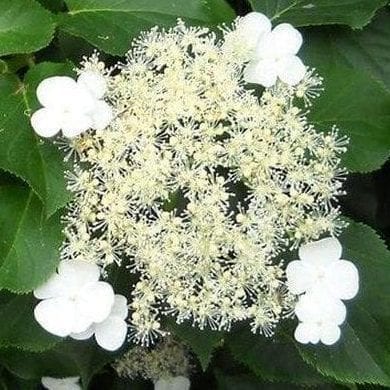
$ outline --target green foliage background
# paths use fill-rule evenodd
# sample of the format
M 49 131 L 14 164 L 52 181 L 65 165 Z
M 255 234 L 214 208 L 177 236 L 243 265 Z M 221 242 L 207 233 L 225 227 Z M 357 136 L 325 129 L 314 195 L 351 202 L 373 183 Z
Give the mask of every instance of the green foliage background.
M 133 37 L 156 24 L 169 27 L 179 17 L 190 23 L 213 27 L 252 10 L 263 12 L 275 22 L 288 22 L 300 27 L 304 37 L 303 58 L 307 65 L 316 67 L 325 80 L 325 90 L 310 111 L 310 119 L 320 129 L 336 124 L 350 139 L 350 146 L 343 163 L 351 173 L 345 184 L 348 195 L 341 200 L 343 213 L 350 223 L 341 237 L 346 258 L 354 260 L 361 275 L 361 293 L 350 305 L 347 323 L 343 325 L 343 340 L 331 347 L 297 345 L 292 337 L 295 321 L 287 321 L 271 340 L 251 334 L 246 327 L 237 327 L 229 334 L 207 331 L 201 332 L 188 325 L 167 324 L 173 334 L 187 343 L 194 354 L 195 373 L 191 379 L 193 389 L 249 390 L 258 389 L 296 389 L 309 386 L 320 389 L 372 389 L 390 386 L 390 213 L 390 31 L 390 8 L 386 0 L 66 0 L 0 0 L 0 389 L 37 389 L 42 375 L 58 377 L 80 375 L 85 389 L 148 389 L 153 385 L 143 381 L 127 381 L 117 378 L 108 364 L 133 346 L 128 344 L 116 353 L 106 353 L 91 343 L 62 340 L 43 331 L 34 320 L 32 312 L 35 303 L 31 291 L 49 277 L 59 262 L 58 249 L 62 239 L 60 216 L 70 197 L 66 190 L 63 173 L 66 168 L 61 153 L 53 143 L 37 138 L 29 124 L 29 116 L 38 106 L 35 96 L 35 88 L 41 80 L 55 74 L 72 74 L 73 65 L 97 48 L 107 63 L 112 64 L 125 54 Z M 117 292 L 125 292 L 128 284 L 116 271 L 109 276 Z

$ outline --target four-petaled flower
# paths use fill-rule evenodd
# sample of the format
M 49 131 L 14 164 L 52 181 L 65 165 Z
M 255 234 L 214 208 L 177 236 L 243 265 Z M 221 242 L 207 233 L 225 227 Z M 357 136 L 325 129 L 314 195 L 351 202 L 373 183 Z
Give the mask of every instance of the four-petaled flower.
M 34 315 L 39 324 L 46 330 L 55 335 L 63 337 L 70 335 L 72 333 L 79 333 L 88 329 L 92 323 L 98 323 L 104 321 L 110 314 L 114 301 L 114 293 L 111 285 L 105 282 L 99 281 L 100 274 L 100 270 L 98 266 L 84 261 L 68 260 L 69 261 L 61 261 L 58 267 L 58 272 L 53 275 L 49 280 L 38 288 L 34 290 L 35 297 L 43 300 L 34 308 Z
M 328 345 L 335 343 L 340 337 L 339 325 L 345 320 L 346 314 L 345 305 L 340 301 L 355 298 L 359 288 L 359 275 L 356 267 L 352 262 L 341 259 L 342 247 L 339 241 L 335 238 L 327 238 L 304 245 L 299 250 L 300 260 L 296 260 L 289 263 L 286 270 L 287 282 L 290 292 L 297 295 L 304 294 L 300 296 L 294 312 L 301 322 L 295 332 L 296 339 L 302 343 L 316 343 L 321 342 Z
M 50 390 L 81 390 L 81 387 L 79 383 L 80 377 L 72 377 L 60 378 L 46 377 L 42 377 L 41 382 L 44 388 Z
M 86 331 L 79 333 L 72 333 L 70 336 L 75 339 L 80 340 L 84 340 L 89 338 L 93 335 L 95 335 L 96 342 L 103 348 L 110 351 L 115 351 L 121 347 L 125 340 L 127 332 L 127 325 L 125 321 L 128 313 L 127 299 L 122 295 L 117 294 L 115 298 L 114 304 L 108 317 L 103 322 L 92 324 Z
M 91 128 L 97 130 L 101 130 L 108 126 L 113 118 L 111 106 L 102 99 L 106 91 L 106 83 L 104 78 L 96 72 L 90 71 L 84 71 L 78 78 L 77 82 L 70 77 L 64 76 L 57 76 L 46 78 L 39 84 L 36 92 L 38 100 L 43 107 L 32 114 L 31 119 L 31 123 L 33 128 L 37 134 L 43 137 L 52 137 L 62 130 L 63 135 L 70 138 L 74 137 Z
M 288 85 L 295 85 L 301 81 L 306 73 L 306 67 L 297 56 L 297 54 L 303 42 L 302 35 L 291 24 L 283 23 L 271 30 L 271 23 L 265 15 L 258 13 L 248 13 L 238 24 L 238 30 L 245 34 L 249 43 L 249 47 L 253 46 L 253 42 L 256 40 L 255 48 L 253 52 L 253 58 L 244 70 L 244 80 L 251 83 L 261 84 L 265 87 L 270 87 L 274 85 L 278 78 Z M 257 25 L 257 32 L 254 34 Z
M 307 293 L 319 291 L 330 294 L 336 298 L 345 300 L 354 298 L 357 293 L 359 286 L 359 279 L 358 272 L 355 266 L 351 261 L 341 260 L 342 251 L 342 247 L 337 238 L 326 238 L 321 240 L 304 245 L 299 248 L 299 256 L 300 260 L 296 260 L 289 263 L 286 270 L 288 287 L 291 292 L 298 295 L 307 292 Z
M 295 312 L 300 322 L 295 331 L 295 339 L 301 343 L 311 343 L 316 344 L 320 341 L 324 344 L 329 345 L 334 344 L 339 339 L 341 334 L 339 326 L 343 323 L 346 317 L 346 308 L 342 301 L 323 294 L 312 293 L 301 296 L 295 308 Z

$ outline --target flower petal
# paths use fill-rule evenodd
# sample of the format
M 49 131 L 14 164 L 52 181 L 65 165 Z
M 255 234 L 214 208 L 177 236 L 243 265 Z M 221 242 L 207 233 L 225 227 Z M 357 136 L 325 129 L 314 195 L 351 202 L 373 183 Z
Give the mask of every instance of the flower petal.
M 183 376 L 175 376 L 177 377 L 163 378 L 162 378 L 158 380 L 154 383 L 154 389 L 157 390 L 189 390 L 191 384 L 189 379 Z
M 261 61 L 249 63 L 246 67 L 244 71 L 244 80 L 249 83 L 254 83 L 262 85 L 265 87 L 270 87 L 276 83 L 277 77 L 277 70 L 274 61 L 270 60 L 259 60 Z
M 93 326 L 94 321 L 89 312 L 85 312 L 83 307 L 81 308 L 76 302 L 75 307 L 75 320 L 72 327 L 71 332 L 71 333 L 76 334 L 83 333 L 87 331 L 91 326 Z
M 90 92 L 87 88 L 83 87 L 82 85 L 76 84 L 73 93 L 72 100 L 67 106 L 70 111 L 78 111 L 84 113 L 88 113 L 94 109 L 95 104 L 97 100 Z
M 356 267 L 352 262 L 344 260 L 339 260 L 331 263 L 327 269 L 327 277 L 326 279 L 329 290 L 335 297 L 346 300 L 354 298 L 358 292 L 359 288 L 359 275 L 358 271 Z
M 127 326 L 126 322 L 118 317 L 113 316 L 112 318 L 111 316 L 100 324 L 96 324 L 95 337 L 98 344 L 103 348 L 109 351 L 114 351 L 120 348 L 123 344 L 126 338 L 127 330 Z
M 94 334 L 95 330 L 95 327 L 93 323 L 92 325 L 88 327 L 85 331 L 78 333 L 72 333 L 71 332 L 70 337 L 77 340 L 84 340 L 88 339 Z
M 309 293 L 311 294 L 306 294 L 300 297 L 295 309 L 295 313 L 300 320 L 304 322 L 333 322 L 337 325 L 341 324 L 346 319 L 346 309 L 344 304 L 339 300 L 325 294 L 319 294 Z
M 71 332 L 75 318 L 75 310 L 74 305 L 68 298 L 53 298 L 51 299 L 43 300 L 34 308 L 34 316 L 38 323 L 47 331 L 55 335 L 62 337 L 68 336 Z
M 81 111 L 71 111 L 64 114 L 62 121 L 62 126 L 61 126 L 64 137 L 71 138 L 76 137 L 92 127 L 93 123 L 91 116 Z
M 262 35 L 271 31 L 271 23 L 269 19 L 264 14 L 256 12 L 250 12 L 238 21 L 237 25 L 237 29 L 240 34 L 250 50 L 254 50 L 259 39 Z
M 301 261 L 298 260 L 290 262 L 287 266 L 286 270 L 287 284 L 289 289 L 291 293 L 296 294 L 301 294 L 310 289 L 312 285 L 313 276 L 312 269 L 311 265 Z
M 55 272 L 46 282 L 37 288 L 33 292 L 34 296 L 39 299 L 44 299 L 58 297 L 63 295 L 67 287 L 66 281 L 62 278 Z
M 281 59 L 278 63 L 278 75 L 280 79 L 284 82 L 289 85 L 295 85 L 299 83 L 304 77 L 306 73 L 306 67 L 298 57 L 294 56 L 289 56 Z
M 36 93 L 38 99 L 41 104 L 45 107 L 57 109 L 61 109 L 65 106 L 72 101 L 76 84 L 75 80 L 69 77 L 65 76 L 55 76 L 44 79 L 38 86 Z
M 78 84 L 89 91 L 89 93 L 97 99 L 101 99 L 106 92 L 107 88 L 107 83 L 104 77 L 99 73 L 95 71 L 90 70 L 86 70 L 81 73 L 78 78 L 77 81 Z
M 109 316 L 114 302 L 114 292 L 110 284 L 103 282 L 95 282 L 88 284 L 80 291 L 76 301 L 77 309 L 78 313 L 83 313 L 94 322 L 102 322 Z
M 320 329 L 320 339 L 322 343 L 326 345 L 330 345 L 334 344 L 340 339 L 341 333 L 339 326 L 331 322 L 330 322 L 323 324 Z
M 125 320 L 128 314 L 127 298 L 125 296 L 118 294 L 116 294 L 114 299 L 114 303 L 111 310 L 110 315 L 111 316 L 116 316 L 124 320 Z
M 89 283 L 97 282 L 100 277 L 100 271 L 99 267 L 95 264 L 80 260 L 65 260 L 61 261 L 58 267 L 58 273 L 64 280 L 68 287 L 66 292 L 70 295 L 73 295 L 79 292 L 82 287 Z
M 303 344 L 307 344 L 310 343 L 316 344 L 319 342 L 320 338 L 318 328 L 314 323 L 310 322 L 301 322 L 301 324 L 300 322 L 295 330 L 294 335 L 294 336 L 297 341 Z
M 302 34 L 290 24 L 286 23 L 283 23 L 278 25 L 272 30 L 271 35 L 272 35 L 271 42 L 274 46 L 273 48 L 273 52 L 275 56 L 280 57 L 287 55 L 295 55 L 299 50 L 303 42 Z
M 110 105 L 104 101 L 97 101 L 95 105 L 95 107 L 91 115 L 92 121 L 92 125 L 91 127 L 96 130 L 102 130 L 106 128 L 111 122 L 113 118 L 113 113 L 112 109 Z
M 44 137 L 51 137 L 55 135 L 60 131 L 62 123 L 62 114 L 57 110 L 46 108 L 41 108 L 32 114 L 30 121 L 32 126 L 34 130 L 39 136 Z
M 42 377 L 41 380 L 43 387 L 49 390 L 81 390 L 81 388 L 79 384 L 80 377 L 55 378 L 49 377 Z
M 333 261 L 340 259 L 342 251 L 341 243 L 337 239 L 333 237 L 323 239 L 303 245 L 299 249 L 299 256 L 301 260 L 305 261 L 310 262 L 316 265 L 324 265 L 328 264 Z

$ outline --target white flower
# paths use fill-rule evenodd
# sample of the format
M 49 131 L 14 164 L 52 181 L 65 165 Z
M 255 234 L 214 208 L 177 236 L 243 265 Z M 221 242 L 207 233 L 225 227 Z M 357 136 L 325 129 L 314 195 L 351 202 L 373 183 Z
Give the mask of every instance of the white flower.
M 121 347 L 125 340 L 127 332 L 127 325 L 125 321 L 128 313 L 127 301 L 126 297 L 118 294 L 115 298 L 114 304 L 108 317 L 103 322 L 92 324 L 86 331 L 79 333 L 72 333 L 70 336 L 75 339 L 80 340 L 84 340 L 89 338 L 94 334 L 98 344 L 103 348 L 110 351 L 114 351 Z
M 35 298 L 44 299 L 34 308 L 34 315 L 39 324 L 47 331 L 58 336 L 64 337 L 74 333 L 84 332 L 92 323 L 104 321 L 108 316 L 114 303 L 114 293 L 111 285 L 105 282 L 99 281 L 100 271 L 97 265 L 78 260 L 70 260 L 68 261 L 61 261 L 58 267 L 58 271 L 45 283 L 34 291 Z
M 67 76 L 57 76 L 44 79 L 38 86 L 36 93 L 39 101 L 43 107 L 35 112 L 31 118 L 31 124 L 36 133 L 43 137 L 51 137 L 62 130 L 63 135 L 67 137 L 74 137 L 91 128 L 98 130 L 104 129 L 111 121 L 113 116 L 111 107 L 102 99 L 106 91 L 106 83 L 103 77 L 98 73 L 91 71 L 84 71 L 79 77 L 77 81 Z
M 271 22 L 268 17 L 261 13 L 255 12 L 251 12 L 246 15 L 238 20 L 236 29 L 239 34 L 242 41 L 246 46 L 250 50 L 255 50 L 260 37 L 267 32 L 271 31 Z
M 335 298 L 345 300 L 352 299 L 357 294 L 359 287 L 359 277 L 357 269 L 353 263 L 345 260 L 341 260 L 342 248 L 340 242 L 335 238 L 326 238 L 324 239 L 301 246 L 299 250 L 299 256 L 300 260 L 293 261 L 288 264 L 286 271 L 289 290 L 294 294 L 301 294 L 305 292 L 318 292 L 330 294 Z
M 80 377 L 74 377 L 58 378 L 46 377 L 42 377 L 41 380 L 43 387 L 49 390 L 81 390 L 81 386 L 79 384 Z
M 295 308 L 295 312 L 299 320 L 302 321 L 297 327 L 295 331 L 295 337 L 297 341 L 304 344 L 309 343 L 317 344 L 320 341 L 328 346 L 338 341 L 341 334 L 339 325 L 343 323 L 346 317 L 346 310 L 345 306 L 340 300 L 324 294 L 316 294 L 312 293 L 301 296 Z
M 305 294 L 300 297 L 295 309 L 295 313 L 301 322 L 296 329 L 295 334 L 296 340 L 302 343 L 316 343 L 320 341 L 328 346 L 337 342 L 341 334 L 339 326 L 346 318 L 346 309 L 341 300 L 351 299 L 357 294 L 359 287 L 359 275 L 355 266 L 351 261 L 341 260 L 342 248 L 340 242 L 335 238 L 326 238 L 301 246 L 299 250 L 300 259 L 289 263 L 286 270 L 287 282 L 290 291 L 294 294 Z
M 174 377 L 162 379 L 157 380 L 154 385 L 154 389 L 157 390 L 189 390 L 190 388 L 190 380 L 187 378 L 183 376 L 178 376 Z
M 295 85 L 302 80 L 306 72 L 306 68 L 300 59 L 296 56 L 303 42 L 301 34 L 292 25 L 285 23 L 278 25 L 271 32 L 271 25 L 267 26 L 264 22 L 259 28 L 260 32 L 260 37 L 257 42 L 253 60 L 246 67 L 244 73 L 244 77 L 247 82 L 260 84 L 265 87 L 269 87 L 275 84 L 278 78 L 287 84 L 291 85 Z

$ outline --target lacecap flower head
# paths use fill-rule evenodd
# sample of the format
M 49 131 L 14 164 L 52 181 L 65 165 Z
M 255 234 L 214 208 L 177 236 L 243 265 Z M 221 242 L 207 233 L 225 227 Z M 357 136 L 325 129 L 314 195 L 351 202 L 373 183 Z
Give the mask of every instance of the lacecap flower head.
M 69 190 L 73 193 L 73 200 L 64 219 L 66 239 L 61 250 L 63 261 L 88 261 L 104 268 L 113 263 L 138 276 L 135 286 L 129 286 L 131 339 L 146 346 L 157 336 L 166 334 L 161 328 L 161 316 L 173 316 L 178 323 L 189 320 L 202 329 L 207 326 L 213 329 L 228 330 L 234 322 L 248 321 L 252 330 L 269 336 L 280 319 L 289 314 L 294 306 L 296 292 L 287 290 L 281 253 L 306 242 L 318 240 L 324 234 L 336 235 L 344 224 L 339 219 L 337 197 L 344 192 L 341 188 L 344 171 L 340 165 L 340 156 L 346 149 L 347 140 L 339 137 L 336 127 L 320 133 L 307 121 L 306 110 L 301 110 L 300 98 L 307 105 L 321 91 L 321 80 L 314 71 L 304 67 L 297 54 L 302 42 L 301 34 L 290 25 L 284 24 L 272 28 L 269 19 L 260 14 L 250 14 L 228 27 L 223 27 L 221 40 L 205 27 L 188 27 L 181 21 L 169 30 L 154 28 L 136 38 L 123 63 L 118 64 L 112 73 L 103 72 L 107 86 L 105 97 L 115 114 L 106 128 L 90 126 L 87 131 L 69 141 L 69 153 L 75 159 L 72 171 L 67 173 Z M 79 73 L 96 70 L 98 59 L 95 55 L 84 61 Z M 248 81 L 266 86 L 260 98 L 256 89 L 249 88 Z M 331 316 L 333 323 L 340 323 L 340 318 Z

